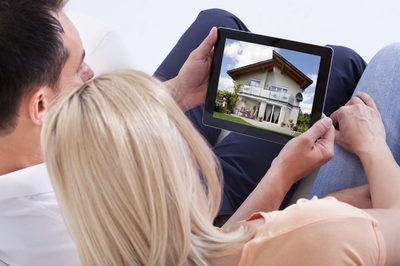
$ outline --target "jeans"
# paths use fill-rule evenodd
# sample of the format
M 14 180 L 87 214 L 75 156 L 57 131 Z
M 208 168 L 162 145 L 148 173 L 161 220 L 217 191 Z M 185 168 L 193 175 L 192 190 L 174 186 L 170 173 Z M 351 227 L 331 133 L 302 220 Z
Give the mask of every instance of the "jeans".
M 400 90 L 400 44 L 393 44 L 386 47 L 377 53 L 370 62 L 364 72 L 355 90 L 368 93 L 374 100 L 380 112 L 386 131 L 386 140 L 398 164 L 400 160 L 400 105 L 397 101 L 398 96 L 397 94 Z M 347 152 L 339 146 L 335 144 L 335 154 L 333 159 L 321 167 L 314 183 L 308 196 L 310 198 L 315 195 L 322 197 L 330 193 L 347 188 L 353 187 L 367 183 L 361 162 L 356 155 Z
M 219 215 L 232 215 L 256 186 L 270 166 L 272 161 L 279 153 L 283 146 L 279 144 L 269 142 L 235 133 L 231 133 L 221 141 L 216 143 L 221 130 L 203 125 L 202 121 L 203 105 L 187 111 L 187 116 L 212 147 L 221 165 L 224 177 L 224 191 Z M 186 31 L 153 75 L 163 81 L 175 77 L 191 51 L 195 49 L 208 34 L 213 25 L 248 31 L 244 23 L 238 18 L 229 12 L 219 9 L 209 9 L 201 12 L 193 23 Z M 350 97 L 366 65 L 363 59 L 353 51 L 345 47 L 333 46 L 334 55 L 331 75 L 326 99 L 326 105 L 324 110 L 328 115 L 346 102 Z

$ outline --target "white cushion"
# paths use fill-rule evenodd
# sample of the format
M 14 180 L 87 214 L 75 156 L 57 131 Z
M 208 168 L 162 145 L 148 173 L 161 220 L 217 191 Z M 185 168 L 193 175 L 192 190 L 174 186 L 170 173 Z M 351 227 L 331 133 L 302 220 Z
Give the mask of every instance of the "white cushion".
M 119 69 L 128 68 L 134 68 L 134 63 L 128 60 L 133 57 L 128 55 L 129 51 L 126 48 L 117 32 L 97 19 L 85 15 L 72 12 L 67 12 L 67 14 L 78 30 L 82 39 L 83 45 L 86 52 L 86 63 L 92 68 L 96 75 L 106 72 L 108 72 Z

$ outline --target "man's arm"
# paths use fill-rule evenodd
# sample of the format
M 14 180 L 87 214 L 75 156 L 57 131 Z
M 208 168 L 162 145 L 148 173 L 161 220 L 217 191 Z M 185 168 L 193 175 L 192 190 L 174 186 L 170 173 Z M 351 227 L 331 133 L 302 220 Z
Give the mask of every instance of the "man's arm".
M 214 26 L 208 35 L 198 47 L 191 53 L 175 78 L 169 80 L 164 83 L 169 91 L 183 111 L 186 111 L 204 103 L 206 93 L 207 89 L 214 45 L 217 39 L 217 30 Z

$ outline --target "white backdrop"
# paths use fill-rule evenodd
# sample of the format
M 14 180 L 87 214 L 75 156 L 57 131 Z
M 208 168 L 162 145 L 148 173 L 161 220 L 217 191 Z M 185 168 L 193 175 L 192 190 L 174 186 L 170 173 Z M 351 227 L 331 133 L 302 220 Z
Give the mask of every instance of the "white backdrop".
M 237 15 L 253 32 L 273 36 L 318 44 L 339 44 L 347 46 L 357 51 L 368 61 L 381 47 L 393 42 L 400 42 L 400 2 L 396 0 L 337 0 L 333 1 L 315 0 L 278 0 L 274 1 L 258 0 L 237 1 L 233 0 L 221 0 L 217 1 L 207 0 L 196 1 L 190 0 L 183 1 L 171 0 L 167 1 L 157 0 L 70 0 L 65 11 L 88 15 L 101 20 L 123 37 L 123 42 L 130 52 L 128 56 L 134 62 L 134 66 L 139 69 L 151 74 L 173 46 L 180 36 L 201 10 L 216 7 L 225 9 Z

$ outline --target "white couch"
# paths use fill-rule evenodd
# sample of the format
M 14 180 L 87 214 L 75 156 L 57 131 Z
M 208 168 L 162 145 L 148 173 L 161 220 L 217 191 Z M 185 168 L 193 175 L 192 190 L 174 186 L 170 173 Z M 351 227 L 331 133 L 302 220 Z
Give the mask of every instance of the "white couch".
M 71 12 L 67 12 L 67 14 L 78 30 L 81 36 L 86 55 L 86 62 L 94 71 L 96 75 L 118 69 L 125 68 L 134 68 L 135 66 L 131 59 L 130 52 L 121 40 L 121 36 L 118 35 L 116 31 L 102 22 L 95 18 L 81 14 Z

